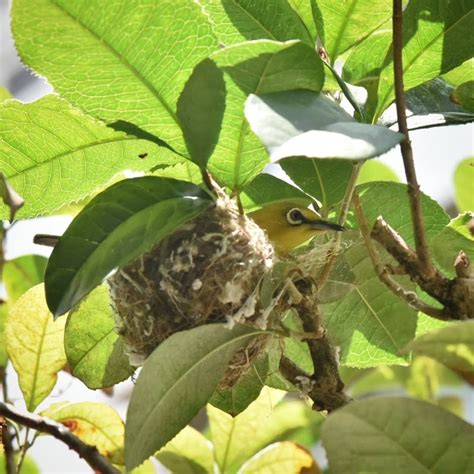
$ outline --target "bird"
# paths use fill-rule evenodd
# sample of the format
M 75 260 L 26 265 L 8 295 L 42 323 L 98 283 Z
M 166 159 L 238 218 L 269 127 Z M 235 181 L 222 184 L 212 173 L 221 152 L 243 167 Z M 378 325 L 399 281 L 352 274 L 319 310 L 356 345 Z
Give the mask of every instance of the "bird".
M 316 235 L 323 233 L 329 230 L 338 231 L 345 231 L 344 227 L 336 223 L 328 221 L 322 218 L 320 214 L 297 203 L 285 201 L 273 203 L 266 205 L 260 209 L 249 213 L 249 216 L 266 232 L 276 251 L 281 256 L 287 256 L 297 247 Z

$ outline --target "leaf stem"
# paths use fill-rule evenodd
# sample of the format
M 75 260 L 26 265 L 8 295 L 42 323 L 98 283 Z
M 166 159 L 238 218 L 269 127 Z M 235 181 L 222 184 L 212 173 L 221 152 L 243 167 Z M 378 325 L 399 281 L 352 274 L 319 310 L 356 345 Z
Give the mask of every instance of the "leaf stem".
M 349 211 L 358 176 L 363 162 L 355 162 L 353 165 L 352 172 L 347 185 L 338 219 L 338 224 L 344 225 Z M 337 233 L 333 239 L 333 243 L 327 252 L 325 265 L 323 267 L 318 278 L 318 286 L 320 290 L 324 287 L 328 280 L 333 268 L 340 245 L 342 237 L 341 233 Z
M 82 441 L 61 424 L 44 418 L 32 413 L 23 413 L 19 411 L 14 407 L 6 403 L 0 402 L 0 415 L 1 415 L 26 427 L 32 429 L 51 435 L 64 443 L 88 463 L 94 471 L 104 474 L 118 474 L 121 472 L 111 464 L 108 459 L 101 455 L 94 446 L 90 446 Z
M 420 196 L 420 188 L 417 180 L 411 144 L 409 137 L 406 114 L 406 108 L 403 73 L 403 61 L 402 57 L 403 45 L 403 31 L 402 0 L 393 0 L 393 15 L 392 19 L 393 27 L 393 55 L 394 77 L 395 99 L 399 130 L 406 138 L 400 144 L 408 187 L 408 192 L 415 236 L 416 252 L 425 276 L 429 277 L 435 273 L 435 269 L 432 263 L 427 242 L 423 219 L 423 215 Z

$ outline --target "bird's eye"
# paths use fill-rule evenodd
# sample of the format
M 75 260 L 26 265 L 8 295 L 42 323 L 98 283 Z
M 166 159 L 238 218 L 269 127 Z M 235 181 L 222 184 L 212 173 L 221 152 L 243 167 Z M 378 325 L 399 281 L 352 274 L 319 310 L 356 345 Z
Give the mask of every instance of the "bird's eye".
M 295 208 L 294 208 L 290 210 L 289 210 L 286 215 L 288 223 L 291 225 L 301 225 L 304 221 L 304 217 L 302 213 L 299 209 Z

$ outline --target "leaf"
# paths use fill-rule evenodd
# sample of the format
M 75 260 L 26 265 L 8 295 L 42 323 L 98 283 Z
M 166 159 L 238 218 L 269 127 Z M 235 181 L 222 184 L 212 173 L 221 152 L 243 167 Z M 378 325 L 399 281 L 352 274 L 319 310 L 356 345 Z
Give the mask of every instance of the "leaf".
M 460 85 L 454 90 L 452 94 L 452 98 L 454 102 L 461 105 L 465 110 L 470 112 L 474 112 L 474 81 L 469 81 Z
M 289 183 L 269 174 L 261 173 L 254 178 L 250 183 L 245 186 L 240 195 L 241 202 L 247 214 L 273 203 L 285 201 L 300 202 L 302 206 L 306 207 L 314 202 L 311 197 Z
M 12 96 L 10 92 L 7 88 L 0 86 L 0 102 L 3 102 L 7 100 L 12 98 Z
M 72 374 L 83 382 L 91 389 L 110 387 L 126 379 L 136 370 L 131 367 L 125 354 L 123 341 L 116 332 L 115 327 L 114 313 L 109 296 L 107 285 L 101 285 L 91 292 L 68 316 L 64 336 L 64 345 L 67 358 Z
M 158 164 L 169 165 L 178 162 L 177 155 L 164 148 L 160 148 L 146 140 L 140 140 L 120 132 L 115 132 L 101 123 L 86 116 L 55 95 L 49 95 L 33 103 L 25 104 L 13 100 L 0 104 L 0 166 L 9 182 L 25 200 L 26 204 L 18 213 L 19 218 L 30 217 L 47 214 L 65 205 L 83 198 L 95 192 L 108 183 L 116 175 L 124 170 L 145 171 Z M 4 206 L 0 212 L 3 217 L 7 216 L 8 212 Z M 15 7 L 22 2 L 15 2 Z
M 52 405 L 41 413 L 41 415 L 63 424 L 76 436 L 82 441 L 87 444 L 95 447 L 99 452 L 114 464 L 123 465 L 124 461 L 123 443 L 124 441 L 124 423 L 116 411 L 111 407 L 103 403 L 89 402 L 72 403 L 66 402 L 60 402 Z
M 357 182 L 357 184 L 361 184 L 374 181 L 389 181 L 400 182 L 399 178 L 395 172 L 387 165 L 379 161 L 375 160 L 370 160 L 363 164 L 360 170 Z
M 264 388 L 259 397 L 244 411 L 235 418 L 209 404 L 207 409 L 212 439 L 214 446 L 214 456 L 221 472 L 234 472 L 249 458 L 263 447 L 259 441 L 257 436 L 266 425 L 276 403 L 283 398 L 285 392 Z
M 9 357 L 18 375 L 20 387 L 24 397 L 27 410 L 33 412 L 36 408 L 49 394 L 56 383 L 58 372 L 66 365 L 66 358 L 63 347 L 64 321 L 54 321 L 52 316 L 47 307 L 44 298 L 44 288 L 41 284 L 33 287 L 20 297 L 10 311 L 6 327 L 6 346 Z
M 474 470 L 473 457 L 468 455 L 474 442 L 474 428 L 459 418 L 429 403 L 404 398 L 384 397 L 356 401 L 331 414 L 323 425 L 322 436 L 332 474 L 349 474 L 363 472 L 399 472 L 443 474 L 449 472 L 468 474 Z
M 455 277 L 454 263 L 457 256 L 462 249 L 472 263 L 474 260 L 474 236 L 469 228 L 474 217 L 474 213 L 469 212 L 460 215 L 451 221 L 438 235 L 433 238 L 432 242 L 433 256 L 440 267 L 451 277 Z
M 345 160 L 328 160 L 310 159 L 299 157 L 285 158 L 279 163 L 283 169 L 293 181 L 304 191 L 318 200 L 321 204 L 321 212 L 326 215 L 330 209 L 338 204 L 342 201 L 346 187 L 352 172 L 352 164 Z
M 459 66 L 442 75 L 442 79 L 454 87 L 456 87 L 467 81 L 474 80 L 474 58 L 470 58 L 463 63 Z
M 190 426 L 187 426 L 182 430 L 163 448 L 155 455 L 160 463 L 172 472 L 183 474 L 213 474 L 214 470 L 214 462 L 212 446 L 210 442 L 200 433 L 195 429 Z
M 192 74 L 186 83 L 184 89 L 179 98 L 177 106 L 177 116 L 180 122 L 187 148 L 192 161 L 204 169 L 218 141 L 225 105 L 226 90 L 222 72 L 218 69 L 213 61 L 206 59 L 195 67 Z
M 258 453 L 243 465 L 238 474 L 263 474 L 269 472 L 276 472 L 276 470 L 290 474 L 318 474 L 321 472 L 310 452 L 301 446 L 290 441 L 275 443 L 269 446 L 263 451 Z
M 46 295 L 48 305 L 55 316 L 59 316 L 67 311 L 97 286 L 113 269 L 122 267 L 148 250 L 161 239 L 178 227 L 196 216 L 211 204 L 211 197 L 193 184 L 165 178 L 148 176 L 118 182 L 97 196 L 81 211 L 68 228 L 52 252 L 45 275 Z
M 47 258 L 37 255 L 25 255 L 5 262 L 3 270 L 3 280 L 7 293 L 9 303 L 13 303 L 24 293 L 30 288 L 40 283 L 44 280 L 44 274 L 47 262 Z
M 337 57 L 342 53 L 355 44 L 359 42 L 376 30 L 390 17 L 392 12 L 390 3 L 385 0 L 356 0 L 340 2 L 334 2 L 330 0 L 320 0 L 313 5 L 318 33 L 322 40 L 331 60 L 333 64 Z
M 440 362 L 453 370 L 468 372 L 474 372 L 474 322 L 470 321 L 452 323 L 446 327 L 434 330 L 422 335 L 407 345 L 406 351 L 412 351 L 418 354 L 430 357 Z
M 107 121 L 125 120 L 157 136 L 179 151 L 185 152 L 179 121 L 176 115 L 176 103 L 192 69 L 218 47 L 217 42 L 213 35 L 208 20 L 197 3 L 190 1 L 176 2 L 172 0 L 161 0 L 159 6 L 153 2 L 143 4 L 139 0 L 104 2 L 100 0 L 83 0 L 72 2 L 65 0 L 20 0 L 15 2 L 12 12 L 12 25 L 16 46 L 23 61 L 34 70 L 45 77 L 59 93 L 73 104 L 80 107 L 87 113 Z
M 259 40 L 228 47 L 213 54 L 211 58 L 224 72 L 227 94 L 226 107 L 219 141 L 209 162 L 210 171 L 218 178 L 220 182 L 234 190 L 239 190 L 262 170 L 267 163 L 268 157 L 262 146 L 250 129 L 244 115 L 244 104 L 249 94 L 262 94 L 300 88 L 319 91 L 324 83 L 324 71 L 322 61 L 311 46 L 298 41 L 290 41 L 283 43 L 266 40 Z
M 232 331 L 221 325 L 212 324 L 198 327 L 191 330 L 178 333 L 165 340 L 147 359 L 137 380 L 127 412 L 125 450 L 127 470 L 137 466 L 162 447 L 180 431 L 198 412 L 207 402 L 214 391 L 235 351 L 242 347 L 252 338 L 263 332 L 238 325 Z
M 263 356 L 253 363 L 248 372 L 241 376 L 235 385 L 231 388 L 227 390 L 223 390 L 217 389 L 212 396 L 209 401 L 213 406 L 235 417 L 247 408 L 259 395 L 264 385 L 269 369 L 269 362 L 267 357 Z
M 467 158 L 459 163 L 456 169 L 454 177 L 455 193 L 455 197 L 456 205 L 461 212 L 470 211 L 474 210 L 474 195 L 472 192 L 471 186 L 474 179 L 474 157 Z
M 469 37 L 472 41 L 472 24 L 474 20 L 474 11 L 469 3 L 462 0 L 443 1 L 433 0 L 412 0 L 404 11 L 403 20 L 403 62 L 404 86 L 406 90 L 428 81 L 458 66 L 472 56 L 472 49 L 469 45 Z M 391 104 L 395 97 L 394 87 L 393 64 L 390 51 L 385 60 L 379 78 L 377 106 L 374 113 L 374 119 L 378 118 L 385 109 Z
M 251 94 L 246 103 L 245 113 L 254 133 L 261 139 L 269 152 L 271 161 L 277 161 L 283 158 L 293 156 L 306 156 L 312 158 L 339 158 L 353 161 L 371 158 L 387 152 L 401 141 L 403 135 L 379 126 L 357 123 L 336 103 L 323 95 L 305 91 L 288 91 L 284 93 L 258 96 Z
M 251 40 L 266 39 L 278 41 L 284 41 L 298 39 L 303 41 L 312 46 L 314 42 L 302 20 L 285 0 L 272 0 L 272 3 L 250 0 L 238 0 L 223 2 L 216 2 L 212 0 L 204 0 L 200 2 L 210 19 L 214 34 L 225 47 Z
M 6 179 L 4 174 L 0 171 L 0 196 L 4 204 L 8 207 L 9 211 L 9 218 L 10 222 L 13 222 L 16 214 L 20 208 L 22 208 L 25 202 L 22 196 L 19 195 Z
M 474 121 L 474 114 L 466 112 L 464 109 L 452 101 L 451 96 L 454 90 L 451 86 L 439 78 L 437 78 L 413 88 L 406 93 L 407 119 L 409 130 L 435 126 L 460 124 Z M 390 127 L 397 123 L 396 107 L 389 107 L 380 118 L 378 123 Z

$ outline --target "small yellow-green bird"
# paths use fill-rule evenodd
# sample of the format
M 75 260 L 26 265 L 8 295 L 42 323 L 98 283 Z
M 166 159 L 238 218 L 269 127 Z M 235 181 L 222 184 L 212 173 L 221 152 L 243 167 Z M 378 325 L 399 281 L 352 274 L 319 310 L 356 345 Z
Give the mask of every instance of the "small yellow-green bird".
M 256 211 L 250 213 L 250 217 L 267 233 L 269 239 L 273 244 L 278 254 L 282 256 L 288 255 L 293 249 L 307 241 L 311 238 L 318 234 L 326 232 L 328 230 L 343 231 L 344 227 L 338 224 L 324 220 L 317 212 L 292 202 L 280 202 L 270 204 Z

